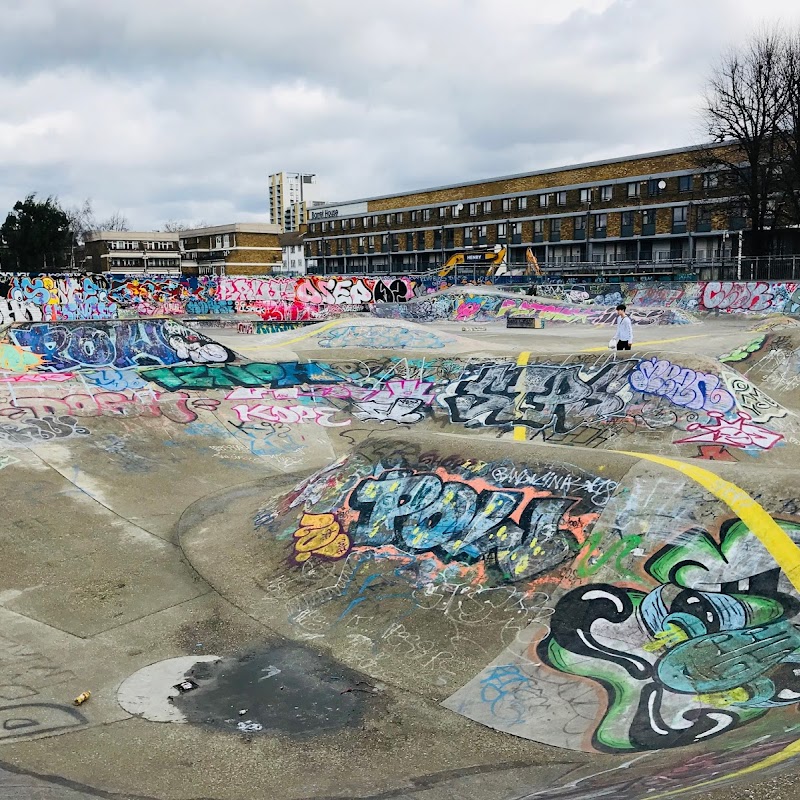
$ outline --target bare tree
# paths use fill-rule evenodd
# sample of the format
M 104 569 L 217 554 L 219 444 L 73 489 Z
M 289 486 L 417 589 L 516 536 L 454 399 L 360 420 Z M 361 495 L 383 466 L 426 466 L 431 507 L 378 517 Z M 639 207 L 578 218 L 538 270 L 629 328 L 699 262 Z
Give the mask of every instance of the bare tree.
M 796 30 L 785 37 L 784 44 L 784 57 L 782 65 L 781 78 L 785 93 L 784 106 L 779 128 L 779 138 L 781 150 L 782 163 L 779 177 L 782 201 L 783 223 L 800 225 L 800 142 L 798 138 L 800 134 L 800 30 Z
M 180 232 L 189 229 L 190 225 L 182 221 L 170 220 L 163 224 L 163 226 L 161 230 L 165 232 Z
M 766 30 L 754 35 L 741 50 L 732 50 L 724 56 L 713 72 L 705 93 L 704 120 L 707 135 L 714 144 L 730 143 L 731 147 L 703 148 L 698 153 L 701 166 L 721 171 L 720 184 L 728 196 L 721 204 L 731 215 L 740 214 L 750 220 L 750 230 L 746 242 L 747 251 L 753 256 L 765 255 L 769 251 L 770 237 L 768 229 L 772 226 L 779 198 L 782 152 L 779 134 L 785 109 L 787 91 L 783 79 L 785 67 L 786 39 L 778 30 Z
M 117 231 L 124 232 L 130 230 L 129 223 L 127 219 L 121 211 L 117 211 L 97 225 L 97 230 Z

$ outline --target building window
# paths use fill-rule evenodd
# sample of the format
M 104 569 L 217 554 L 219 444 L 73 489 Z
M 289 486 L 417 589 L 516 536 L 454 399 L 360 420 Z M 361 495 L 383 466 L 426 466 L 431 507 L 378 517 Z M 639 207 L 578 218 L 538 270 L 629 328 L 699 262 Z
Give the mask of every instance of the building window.
M 378 215 L 373 215 L 372 218 L 372 225 L 373 227 L 377 227 L 379 223 L 379 219 Z
M 447 207 L 446 206 L 442 206 L 438 208 L 438 214 L 439 218 L 446 218 Z
M 328 223 L 326 222 L 322 222 L 321 224 L 321 228 L 322 232 L 324 232 L 328 230 Z
M 411 233 L 407 233 L 406 236 L 406 250 L 408 251 L 413 250 L 413 234 Z
M 393 225 L 394 223 L 394 215 L 392 214 L 387 214 L 386 217 L 386 224 L 389 225 Z
M 215 237 L 215 249 L 222 249 L 222 237 L 223 236 L 219 235 Z
M 512 224 L 511 231 L 513 237 L 521 237 L 522 233 L 522 222 L 516 222 Z
M 549 204 L 549 194 L 544 194 L 539 195 L 539 208 L 547 208 Z
M 423 210 L 423 221 L 429 221 L 431 218 L 431 209 L 427 209 Z
M 490 201 L 486 201 L 484 202 L 483 203 L 483 213 L 488 214 L 492 212 L 492 202 Z
M 369 227 L 370 218 L 366 216 L 362 218 L 362 222 L 363 226 L 365 229 Z
M 403 213 L 397 213 L 396 216 L 396 220 L 397 224 L 402 224 L 404 220 L 404 216 Z
M 605 236 L 607 229 L 607 214 L 604 213 L 594 214 L 594 232 L 596 236 Z
M 613 197 L 613 185 L 605 185 L 600 188 L 600 196 L 602 201 L 610 201 Z
M 555 235 L 560 237 L 561 232 L 562 220 L 561 218 L 558 218 L 550 220 L 550 227 L 551 237 Z
M 223 243 L 222 245 L 224 249 L 228 249 L 230 246 L 230 235 L 228 234 L 224 234 L 223 237 Z
M 534 220 L 533 226 L 534 242 L 539 242 L 543 241 L 544 221 L 540 219 L 538 220 Z
M 561 191 L 556 193 L 556 204 L 560 206 L 566 205 L 567 201 L 567 191 Z
M 343 219 L 341 223 L 343 231 L 349 229 L 350 224 L 350 220 L 348 219 Z
M 649 179 L 648 184 L 648 192 L 649 196 L 657 196 L 661 194 L 664 189 L 666 189 L 666 181 L 663 179 L 653 178 L 655 179 Z
M 375 236 L 371 234 L 368 238 L 368 247 L 370 252 L 373 252 L 375 247 Z
M 627 197 L 632 198 L 638 198 L 640 195 L 640 190 L 641 184 L 637 181 L 635 182 L 631 182 L 627 184 Z
M 410 220 L 413 224 L 414 223 L 418 221 L 418 213 L 417 211 L 413 211 L 411 212 L 410 213 Z
M 477 211 L 478 205 L 477 203 L 470 203 L 468 207 L 468 212 L 470 216 L 475 216 L 477 215 Z
M 580 203 L 589 203 L 592 199 L 592 190 L 589 188 L 585 188 L 580 190 Z
M 586 217 L 582 215 L 574 218 L 574 229 L 576 233 L 580 232 L 584 232 L 586 227 Z
M 718 173 L 714 172 L 708 172 L 703 174 L 702 184 L 704 189 L 713 189 L 718 187 L 719 183 L 719 177 Z
M 507 227 L 506 223 L 499 223 L 497 226 L 497 235 L 498 239 L 505 239 L 507 234 Z
M 673 232 L 684 232 L 686 229 L 688 206 L 680 206 L 673 208 Z
M 688 192 L 692 190 L 693 186 L 693 175 L 685 175 L 679 177 L 679 192 Z
M 624 227 L 632 227 L 634 223 L 634 213 L 630 211 L 622 212 L 621 217 L 621 225 Z
M 502 202 L 502 211 L 507 212 L 511 211 L 511 199 L 503 199 Z
M 643 228 L 649 227 L 654 229 L 655 223 L 655 209 L 647 209 L 642 211 L 642 222 Z M 652 235 L 652 233 L 649 233 L 643 229 L 643 234 L 648 235 Z
M 528 203 L 528 197 L 519 197 L 517 201 L 518 210 L 523 210 L 527 209 Z

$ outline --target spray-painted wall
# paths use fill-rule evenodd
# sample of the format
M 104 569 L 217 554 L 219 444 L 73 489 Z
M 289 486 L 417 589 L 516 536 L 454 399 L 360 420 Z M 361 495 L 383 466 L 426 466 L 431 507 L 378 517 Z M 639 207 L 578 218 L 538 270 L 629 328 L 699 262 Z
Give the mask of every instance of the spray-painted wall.
M 737 282 L 596 284 L 586 285 L 551 284 L 537 288 L 542 297 L 513 300 L 484 293 L 464 285 L 469 294 L 433 295 L 429 303 L 406 309 L 401 304 L 453 286 L 447 278 L 424 276 L 390 277 L 312 277 L 296 278 L 128 276 L 111 275 L 65 276 L 0 274 L 0 324 L 31 321 L 94 320 L 155 316 L 257 314 L 267 321 L 315 321 L 337 313 L 381 307 L 381 315 L 423 320 L 454 319 L 459 321 L 492 319 L 519 310 L 557 321 L 605 322 L 601 306 L 612 306 L 623 300 L 630 305 L 666 307 L 674 311 L 667 322 L 676 325 L 689 320 L 680 311 L 776 313 L 800 314 L 800 283 Z M 659 309 L 639 310 L 639 324 L 664 323 Z M 584 308 L 572 309 L 562 304 L 580 304 Z

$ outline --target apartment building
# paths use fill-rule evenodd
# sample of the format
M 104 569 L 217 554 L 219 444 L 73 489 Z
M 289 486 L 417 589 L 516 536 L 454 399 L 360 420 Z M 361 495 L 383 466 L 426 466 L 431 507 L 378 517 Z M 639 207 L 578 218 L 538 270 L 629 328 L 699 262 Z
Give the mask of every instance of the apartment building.
M 337 273 L 426 272 L 440 267 L 454 254 L 490 249 L 498 245 L 506 247 L 509 267 L 524 265 L 528 249 L 546 268 L 569 273 L 575 280 L 589 280 L 601 270 L 607 278 L 623 278 L 648 272 L 654 276 L 676 277 L 682 260 L 708 261 L 729 256 L 746 221 L 742 212 L 722 211 L 723 187 L 717 172 L 698 166 L 697 148 L 683 148 L 600 161 L 322 206 L 312 212 L 305 241 L 309 273 Z
M 307 270 L 304 243 L 305 233 L 301 231 L 292 231 L 280 235 L 280 242 L 282 249 L 282 259 L 281 272 L 290 275 L 305 275 Z
M 269 209 L 270 221 L 274 224 L 282 226 L 284 231 L 288 232 L 297 230 L 309 220 L 309 209 L 322 204 L 317 195 L 317 186 L 314 174 L 286 172 L 279 172 L 269 176 Z
M 282 248 L 280 242 L 281 226 L 269 223 L 233 223 L 181 231 L 178 235 L 182 259 L 181 267 L 184 274 L 204 275 L 209 274 L 269 274 L 281 266 Z
M 76 258 L 79 267 L 89 272 L 104 272 L 128 274 L 150 273 L 159 274 L 180 274 L 181 266 L 181 258 L 178 233 L 169 232 L 91 231 L 85 235 L 85 241 Z

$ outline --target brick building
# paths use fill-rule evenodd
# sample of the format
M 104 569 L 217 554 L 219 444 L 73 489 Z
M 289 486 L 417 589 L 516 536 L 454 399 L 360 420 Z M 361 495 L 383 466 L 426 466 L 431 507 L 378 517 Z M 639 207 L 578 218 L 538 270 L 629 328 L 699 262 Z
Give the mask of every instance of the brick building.
M 282 258 L 282 249 L 280 241 L 281 227 L 270 223 L 232 223 L 232 224 L 180 231 L 179 235 L 182 254 L 182 271 L 186 274 L 268 274 L 280 267 Z
M 340 273 L 423 272 L 440 267 L 453 254 L 507 245 L 509 266 L 523 266 L 529 248 L 546 270 L 567 274 L 575 280 L 590 280 L 601 271 L 606 279 L 646 275 L 676 278 L 689 262 L 710 262 L 730 255 L 746 222 L 743 216 L 721 210 L 722 190 L 718 173 L 699 167 L 696 148 L 683 148 L 365 199 L 313 209 L 305 240 L 309 273 Z
M 168 274 L 180 274 L 181 261 L 178 233 L 169 232 L 91 231 L 86 233 L 83 247 L 76 251 L 76 265 L 87 272 L 105 272 L 129 274 L 145 273 Z

